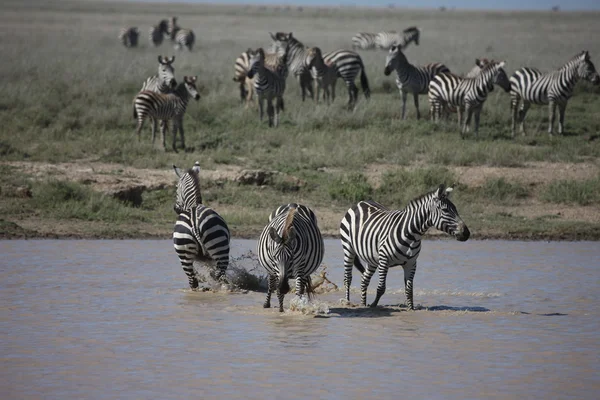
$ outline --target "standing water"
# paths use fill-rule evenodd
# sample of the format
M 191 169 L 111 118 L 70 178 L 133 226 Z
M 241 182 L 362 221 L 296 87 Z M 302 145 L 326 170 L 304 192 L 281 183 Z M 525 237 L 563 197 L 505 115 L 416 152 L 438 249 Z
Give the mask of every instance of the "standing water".
M 339 240 L 326 240 L 325 263 L 329 279 L 341 289 L 321 294 L 313 301 L 326 304 L 327 314 L 312 315 L 262 308 L 264 293 L 191 292 L 170 241 L 67 241 L 0 241 L 1 335 L 2 361 L 0 391 L 2 399 L 168 399 L 192 397 L 202 399 L 234 399 L 297 398 L 338 399 L 391 398 L 462 399 L 479 398 L 594 399 L 600 392 L 600 246 L 593 242 L 573 242 L 424 241 L 415 279 L 415 311 L 406 311 L 401 267 L 390 269 L 386 291 L 377 310 L 344 304 L 342 254 Z M 232 256 L 237 257 L 255 249 L 256 241 L 233 240 Z M 360 277 L 355 269 L 351 301 L 358 304 Z M 377 277 L 370 284 L 367 301 L 373 301 Z M 287 311 L 294 296 L 287 295 L 284 305 Z M 257 267 L 248 258 L 245 268 Z

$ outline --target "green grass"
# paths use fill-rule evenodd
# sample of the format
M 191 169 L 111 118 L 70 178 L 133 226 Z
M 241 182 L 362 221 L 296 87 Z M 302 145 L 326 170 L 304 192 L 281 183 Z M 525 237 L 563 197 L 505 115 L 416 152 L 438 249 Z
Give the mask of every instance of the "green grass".
M 279 171 L 302 179 L 302 186 L 278 174 L 267 188 L 205 182 L 205 202 L 229 207 L 241 207 L 239 211 L 228 211 L 233 225 L 238 227 L 262 225 L 263 216 L 278 205 L 299 198 L 317 207 L 342 209 L 361 199 L 371 198 L 391 207 L 402 207 L 412 198 L 443 183 L 450 184 L 461 179 L 449 170 L 454 166 L 522 167 L 530 162 L 598 162 L 600 154 L 600 100 L 600 88 L 580 82 L 566 110 L 566 136 L 547 136 L 547 108 L 533 106 L 527 118 L 528 137 L 510 137 L 509 95 L 495 89 L 484 106 L 479 137 L 460 138 L 454 115 L 448 123 L 429 122 L 427 96 L 420 96 L 421 121 L 416 120 L 412 98 L 407 102 L 407 121 L 400 120 L 400 99 L 392 77 L 383 76 L 385 52 L 361 52 L 372 93 L 368 102 L 360 91 L 356 110 L 346 110 L 347 93 L 342 81 L 338 81 L 336 101 L 330 106 L 300 100 L 298 82 L 288 79 L 280 128 L 270 129 L 258 120 L 257 108 L 245 110 L 239 103 L 238 86 L 232 80 L 235 59 L 245 48 L 270 47 L 269 30 L 285 29 L 307 45 L 319 45 L 324 51 L 350 47 L 350 38 L 358 31 L 401 29 L 414 24 L 422 29 L 421 45 L 407 48 L 406 57 L 415 64 L 443 62 L 455 73 L 468 72 L 477 56 L 506 60 L 508 74 L 525 65 L 547 70 L 559 67 L 581 49 L 587 49 L 598 65 L 600 53 L 598 13 L 496 12 L 440 12 L 421 10 L 368 10 L 233 6 L 100 2 L 8 0 L 0 17 L 3 37 L 0 46 L 6 62 L 0 63 L 0 119 L 0 161 L 65 162 L 84 159 L 143 168 L 169 169 L 171 164 L 186 166 L 199 159 L 203 167 L 217 170 L 228 164 Z M 35 212 L 61 218 L 89 221 L 172 221 L 172 196 L 168 190 L 146 193 L 141 208 L 121 203 L 79 184 L 28 180 L 10 169 L 0 182 L 10 187 L 29 184 L 34 196 L 23 201 L 3 194 L 1 218 Z M 151 145 L 149 123 L 137 141 L 131 103 L 145 78 L 156 73 L 158 54 L 177 56 L 174 65 L 178 81 L 185 75 L 198 75 L 201 100 L 190 102 L 184 122 L 188 152 L 173 153 Z M 474 188 L 459 185 L 453 196 L 469 216 L 489 203 L 517 205 L 539 194 L 545 202 L 584 205 L 598 204 L 598 179 L 587 182 L 557 182 L 546 187 L 532 188 L 502 178 Z M 136 25 L 143 30 L 170 15 L 179 15 L 181 25 L 196 31 L 197 44 L 193 53 L 175 52 L 167 41 L 155 50 L 142 35 L 140 49 L 124 49 L 115 37 L 121 26 Z M 378 187 L 367 179 L 363 167 L 374 164 L 393 165 Z

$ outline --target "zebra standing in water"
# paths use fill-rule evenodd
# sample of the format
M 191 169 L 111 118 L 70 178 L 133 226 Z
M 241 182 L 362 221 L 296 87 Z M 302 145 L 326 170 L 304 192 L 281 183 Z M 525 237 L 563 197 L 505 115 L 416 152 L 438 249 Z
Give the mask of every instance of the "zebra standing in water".
M 203 205 L 199 179 L 199 164 L 197 161 L 192 169 L 185 171 L 173 165 L 175 172 L 179 179 L 177 186 L 176 199 L 173 210 L 179 215 L 174 227 L 173 238 L 174 247 L 184 271 L 188 277 L 189 285 L 192 290 L 198 290 L 198 279 L 193 266 L 194 261 L 216 264 L 210 275 L 215 279 L 225 283 L 226 278 L 225 274 L 228 267 L 230 246 L 230 232 L 224 219 L 214 210 Z
M 344 254 L 344 281 L 347 302 L 349 299 L 353 265 L 362 273 L 361 288 L 361 305 L 366 306 L 367 289 L 374 272 L 378 270 L 379 280 L 376 298 L 370 306 L 376 307 L 386 288 L 386 276 L 390 267 L 401 265 L 404 270 L 405 291 L 408 309 L 413 310 L 413 281 L 417 266 L 416 262 L 421 249 L 421 238 L 430 227 L 434 227 L 453 236 L 460 241 L 468 240 L 470 231 L 460 217 L 455 206 L 448 197 L 453 188 L 440 185 L 437 189 L 413 200 L 402 210 L 390 210 L 373 201 L 362 201 L 347 211 L 340 225 L 341 240 Z
M 378 33 L 359 33 L 352 38 L 353 45 L 353 49 L 361 49 L 365 50 L 376 49 L 389 50 L 390 47 L 394 45 L 399 46 L 404 49 L 413 41 L 417 46 L 419 45 L 420 31 L 417 27 L 409 27 L 400 34 L 395 31 L 386 31 Z
M 430 81 L 438 74 L 451 71 L 443 63 L 433 63 L 422 66 L 416 67 L 409 63 L 406 57 L 399 46 L 392 46 L 390 49 L 386 58 L 386 63 L 384 71 L 385 76 L 389 76 L 394 69 L 396 72 L 396 84 L 401 95 L 402 101 L 402 113 L 401 118 L 405 120 L 407 93 L 411 92 L 414 98 L 414 102 L 416 109 L 417 119 L 420 119 L 419 101 L 418 96 L 428 93 Z
M 150 28 L 149 33 L 149 42 L 152 43 L 156 47 L 161 45 L 165 36 L 168 35 L 168 22 L 165 18 L 159 22 L 159 24 L 154 26 Z
M 558 133 L 562 134 L 564 130 L 564 118 L 567 102 L 573 94 L 574 87 L 580 79 L 585 79 L 594 84 L 600 83 L 600 78 L 590 58 L 588 51 L 582 51 L 557 70 L 543 74 L 539 70 L 531 68 L 522 68 L 514 73 L 510 78 L 511 92 L 512 135 L 514 138 L 517 121 L 520 125 L 520 132 L 525 136 L 524 119 L 531 104 L 549 105 L 549 120 L 548 133 L 552 136 L 555 119 L 555 110 L 557 106 L 559 110 Z M 519 110 L 519 104 L 522 100 L 522 103 Z
M 167 120 L 173 120 L 173 150 L 177 153 L 176 143 L 177 131 L 179 131 L 181 140 L 182 148 L 185 149 L 185 145 L 183 125 L 183 118 L 190 97 L 199 100 L 200 96 L 196 87 L 197 76 L 188 77 L 184 75 L 184 81 L 177 86 L 173 92 L 168 94 L 158 93 L 146 90 L 141 92 L 135 97 L 134 102 L 133 116 L 137 121 L 137 125 L 136 132 L 139 140 L 144 121 L 148 117 L 152 119 L 152 141 L 153 145 L 155 141 L 156 123 L 157 120 L 164 120 L 166 123 L 161 123 L 161 136 L 163 148 L 166 148 L 165 138 L 168 127 Z
M 287 60 L 288 66 L 288 70 L 292 72 L 300 84 L 302 99 L 304 102 L 306 95 L 307 90 L 311 98 L 313 97 L 312 78 L 310 73 L 310 69 L 306 63 L 306 48 L 301 42 L 294 38 L 292 32 L 288 33 L 278 32 L 274 35 L 269 32 L 270 35 L 273 41 L 273 47 L 276 53 L 279 53 L 288 47 L 288 55 Z
M 279 114 L 284 108 L 283 96 L 286 86 L 285 79 L 287 68 L 287 50 L 281 59 L 281 63 L 278 69 L 274 71 L 265 66 L 265 54 L 263 49 L 259 47 L 256 51 L 251 53 L 248 78 L 253 80 L 254 89 L 258 97 L 259 109 L 259 117 L 262 122 L 264 110 L 264 101 L 266 98 L 267 104 L 267 112 L 269 120 L 269 127 L 273 126 L 277 127 L 279 122 Z M 273 102 L 274 98 L 276 103 L 274 109 Z
M 191 52 L 195 41 L 195 36 L 193 31 L 189 29 L 180 28 L 177 24 L 177 17 L 171 17 L 169 20 L 167 33 L 174 44 L 175 49 L 179 50 L 185 47 Z
M 127 28 L 121 28 L 118 38 L 125 47 L 130 48 L 137 47 L 138 43 L 139 35 L 139 31 L 137 27 L 131 27 Z
M 490 62 L 473 78 L 461 78 L 453 74 L 447 73 L 438 74 L 432 79 L 429 89 L 429 97 L 431 118 L 436 121 L 441 117 L 441 108 L 456 107 L 458 114 L 458 121 L 462 137 L 468 132 L 472 115 L 474 115 L 475 126 L 474 131 L 476 136 L 478 134 L 481 110 L 489 92 L 493 91 L 494 83 L 503 88 L 508 93 L 510 89 L 510 83 L 504 70 L 505 62 Z M 463 111 L 466 115 L 463 125 Z
M 315 101 L 318 103 L 319 99 L 319 90 L 323 89 L 324 93 L 323 96 L 328 105 L 329 105 L 331 101 L 335 100 L 335 82 L 337 79 L 337 73 L 334 67 L 325 63 L 320 48 L 316 47 L 312 47 L 307 50 L 306 64 L 310 69 L 314 84 Z
M 279 303 L 279 311 L 284 312 L 283 305 L 284 296 L 290 290 L 288 279 L 296 279 L 295 286 L 296 294 L 301 297 L 305 292 L 310 297 L 313 292 L 312 284 L 310 275 L 320 266 L 324 253 L 324 243 L 314 212 L 307 206 L 291 203 L 279 207 L 271 213 L 268 223 L 263 230 L 259 238 L 257 250 L 260 264 L 265 268 L 269 276 L 268 281 L 268 289 L 263 308 L 270 308 L 271 293 L 276 289 Z

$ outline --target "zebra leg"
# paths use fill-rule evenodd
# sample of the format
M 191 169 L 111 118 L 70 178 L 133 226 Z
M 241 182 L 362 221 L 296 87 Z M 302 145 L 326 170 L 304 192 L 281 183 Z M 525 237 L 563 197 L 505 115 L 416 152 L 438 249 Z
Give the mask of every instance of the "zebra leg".
M 198 290 L 199 284 L 196 274 L 193 267 L 193 259 L 189 259 L 183 255 L 179 255 L 180 262 L 185 273 L 187 275 L 190 288 L 195 291 Z
M 515 92 L 515 94 L 511 94 L 511 113 L 512 117 L 511 132 L 513 139 L 515 135 L 517 121 L 519 118 L 519 114 L 518 110 L 520 98 Z
M 350 299 L 350 287 L 352 280 L 352 270 L 356 255 L 344 247 L 344 284 L 346 296 L 346 299 L 349 303 Z
M 409 310 L 414 310 L 413 299 L 413 283 L 414 277 L 416 270 L 416 263 L 411 266 L 403 266 L 404 272 L 405 291 L 407 302 L 407 306 Z
M 269 120 L 269 127 L 273 127 L 274 121 L 273 123 L 274 117 L 274 111 L 273 100 L 272 98 L 268 98 L 267 101 L 267 112 Z
M 300 86 L 301 95 L 303 103 L 305 100 L 306 92 L 305 81 L 303 78 L 303 74 L 299 74 L 301 75 L 297 75 L 297 80 Z
M 240 87 L 239 85 L 240 92 L 240 96 L 241 104 L 244 104 L 246 100 L 247 95 L 246 91 L 245 82 L 240 82 Z
M 362 275 L 361 286 L 361 305 L 366 307 L 366 303 L 367 289 L 371 279 L 375 271 L 375 268 L 374 268 L 369 265 L 365 270 Z
M 418 99 L 419 94 L 417 92 L 413 92 L 414 100 L 414 102 L 416 110 L 417 119 L 420 119 L 419 100 Z
M 268 287 L 267 291 L 266 298 L 263 304 L 263 308 L 270 308 L 271 304 L 270 305 L 271 297 L 272 293 L 277 286 L 277 275 L 273 274 L 269 274 L 268 279 Z
M 335 91 L 337 80 L 337 78 L 338 77 L 334 78 L 332 83 L 331 84 L 331 101 L 332 103 L 335 99 Z
M 138 119 L 137 125 L 136 132 L 138 138 L 138 142 L 141 141 L 141 131 L 143 127 L 144 123 L 144 118 L 140 115 Z
M 283 105 L 283 100 L 281 96 L 277 96 L 275 100 L 275 111 L 274 126 L 277 127 L 279 123 L 279 116 L 281 109 Z
M 175 153 L 177 153 L 176 140 L 178 131 L 183 128 L 180 125 L 180 121 L 176 116 L 173 120 L 173 135 L 172 148 Z
M 156 118 L 152 118 L 151 120 L 152 124 L 152 145 L 154 146 L 156 134 L 156 130 L 157 126 Z M 162 124 L 162 121 L 161 122 Z
M 474 132 L 476 137 L 478 137 L 479 126 L 480 122 L 480 116 L 482 108 L 483 107 L 476 107 L 478 108 L 474 110 Z
M 277 292 L 279 307 L 279 312 L 284 312 L 283 303 L 285 295 L 286 294 L 282 292 L 280 288 L 280 285 L 277 285 Z M 285 278 L 284 278 L 282 279 L 287 279 Z
M 474 109 L 467 105 L 465 110 L 466 116 L 464 124 L 462 130 L 461 136 L 464 138 L 465 134 L 469 132 L 470 128 L 470 124 Z
M 261 122 L 263 121 L 264 107 L 264 98 L 262 95 L 258 95 L 259 111 L 259 118 Z
M 549 120 L 548 133 L 551 137 L 553 134 L 553 126 L 555 122 L 555 119 L 556 103 L 554 100 L 550 100 L 549 103 Z
M 181 148 L 185 150 L 186 146 L 185 145 L 184 133 L 183 122 L 183 116 L 180 116 L 178 119 L 178 125 L 180 134 L 181 144 Z M 177 152 L 175 148 L 175 140 L 176 136 L 174 131 L 174 134 L 173 145 L 175 152 Z
M 559 103 L 558 105 L 559 111 L 559 119 L 558 132 L 561 136 L 564 132 L 564 120 L 567 103 L 563 103 Z
M 524 122 L 527 112 L 530 107 L 531 104 L 527 101 L 523 100 L 519 113 L 520 131 L 524 137 L 526 133 L 524 127 Z
M 168 134 L 168 121 L 166 120 L 162 120 L 160 125 L 161 131 L 161 140 L 163 148 L 164 149 L 166 150 L 166 141 L 165 143 L 167 132 Z M 173 128 L 175 129 L 176 128 L 175 123 L 174 124 Z
M 406 101 L 407 93 L 403 90 L 401 90 L 401 96 L 402 106 L 401 119 L 403 120 L 405 119 Z
M 386 279 L 388 271 L 387 263 L 383 264 L 380 263 L 378 267 L 379 283 L 378 285 L 376 297 L 374 301 L 374 302 L 369 306 L 373 308 L 377 306 L 380 299 L 385 292 L 386 286 Z

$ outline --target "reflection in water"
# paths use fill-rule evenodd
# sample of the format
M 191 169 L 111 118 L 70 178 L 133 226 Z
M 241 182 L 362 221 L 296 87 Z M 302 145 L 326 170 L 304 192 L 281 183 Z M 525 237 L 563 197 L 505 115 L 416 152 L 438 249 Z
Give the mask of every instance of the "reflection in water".
M 419 398 L 451 399 L 501 397 L 512 398 L 590 398 L 598 387 L 597 372 L 600 367 L 598 265 L 600 250 L 596 243 L 563 243 L 475 241 L 458 244 L 450 241 L 424 242 L 415 281 L 417 311 L 406 311 L 402 269 L 391 269 L 381 307 L 373 309 L 343 304 L 343 290 L 319 294 L 315 300 L 327 305 L 330 313 L 316 317 L 298 312 L 279 313 L 277 308 L 263 309 L 264 293 L 190 292 L 170 241 L 0 241 L 0 323 L 2 358 L 0 391 L 3 399 L 50 398 L 122 399 L 199 397 L 204 399 L 239 398 L 397 398 L 399 392 Z M 325 261 L 329 278 L 343 289 L 343 271 L 339 241 L 327 240 Z M 255 247 L 255 241 L 235 240 L 231 249 L 236 257 Z M 351 300 L 358 301 L 358 290 L 353 286 Z M 286 296 L 286 307 L 293 296 Z

